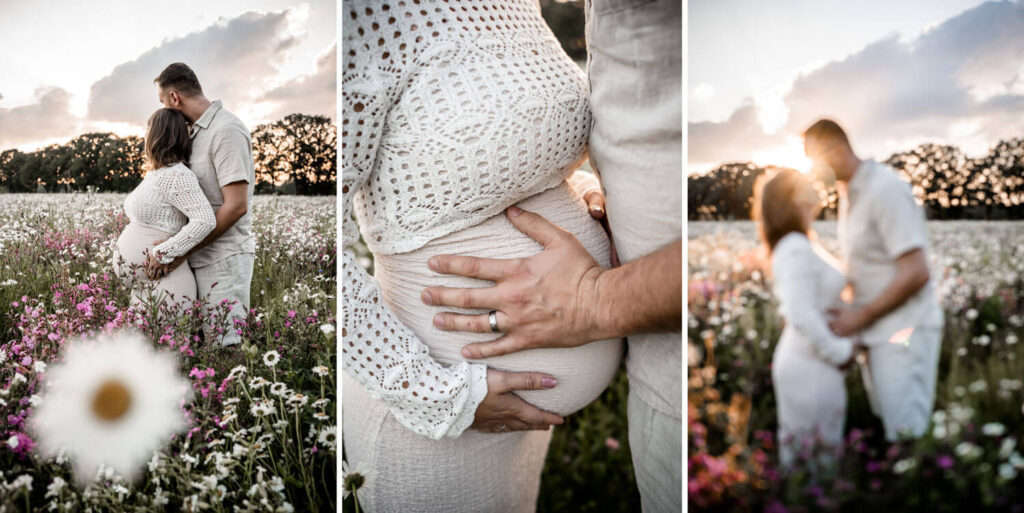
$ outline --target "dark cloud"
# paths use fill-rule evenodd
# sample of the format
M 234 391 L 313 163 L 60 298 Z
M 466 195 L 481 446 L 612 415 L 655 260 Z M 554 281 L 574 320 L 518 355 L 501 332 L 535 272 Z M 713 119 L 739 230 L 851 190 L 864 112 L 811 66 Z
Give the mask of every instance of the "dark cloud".
M 159 46 L 146 52 L 133 61 L 118 66 L 107 76 L 93 84 L 89 98 L 88 118 L 93 121 L 126 122 L 140 124 L 159 106 L 154 79 L 166 65 L 175 62 L 185 62 L 195 71 L 208 97 L 223 100 L 226 106 L 230 109 L 259 97 L 266 88 L 269 80 L 277 74 L 277 67 L 296 43 L 295 38 L 287 34 L 289 10 L 277 12 L 263 13 L 250 12 L 180 38 L 168 40 Z
M 332 44 L 326 52 L 318 58 L 315 73 L 298 77 L 280 86 L 269 91 L 259 99 L 272 102 L 276 105 L 269 118 L 278 119 L 292 113 L 298 113 L 326 115 L 334 119 L 336 115 L 336 70 L 337 48 L 336 44 Z
M 845 126 L 859 151 L 883 157 L 910 144 L 931 141 L 962 145 L 1024 135 L 1024 4 L 1009 2 L 989 2 L 951 18 L 913 40 L 904 42 L 894 35 L 875 42 L 855 54 L 798 77 L 784 100 L 790 114 L 779 134 L 797 134 L 819 117 L 831 117 Z M 690 162 L 703 163 L 733 160 L 774 145 L 777 141 L 763 132 L 750 105 L 742 106 L 724 123 L 690 123 Z
M 0 149 L 34 141 L 73 135 L 78 125 L 78 120 L 69 113 L 70 94 L 62 88 L 40 88 L 35 91 L 36 101 L 27 105 L 9 108 L 0 108 Z

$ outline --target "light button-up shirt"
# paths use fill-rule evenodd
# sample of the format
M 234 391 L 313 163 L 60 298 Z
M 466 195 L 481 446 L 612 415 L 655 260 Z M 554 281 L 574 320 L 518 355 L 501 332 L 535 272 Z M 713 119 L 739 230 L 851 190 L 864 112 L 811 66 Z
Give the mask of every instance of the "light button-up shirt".
M 252 154 L 251 133 L 239 119 L 222 107 L 221 101 L 216 100 L 191 127 L 193 143 L 189 166 L 196 175 L 201 188 L 215 211 L 225 203 L 220 188 L 231 183 L 243 181 L 248 183 L 247 198 L 250 212 L 252 204 L 255 182 L 254 162 Z M 208 266 L 235 254 L 246 253 L 255 253 L 255 240 L 252 234 L 252 215 L 248 212 L 218 238 L 189 257 L 189 265 L 194 268 Z
M 926 222 L 923 210 L 915 201 L 909 185 L 901 180 L 890 167 L 872 160 L 864 160 L 845 187 L 840 187 L 838 235 L 842 257 L 848 279 L 853 289 L 853 304 L 860 308 L 876 299 L 898 274 L 897 258 L 915 249 L 928 250 Z M 890 342 L 898 332 L 917 327 L 942 327 L 943 314 L 936 295 L 933 280 L 929 282 L 903 304 L 861 332 L 865 344 L 872 345 Z

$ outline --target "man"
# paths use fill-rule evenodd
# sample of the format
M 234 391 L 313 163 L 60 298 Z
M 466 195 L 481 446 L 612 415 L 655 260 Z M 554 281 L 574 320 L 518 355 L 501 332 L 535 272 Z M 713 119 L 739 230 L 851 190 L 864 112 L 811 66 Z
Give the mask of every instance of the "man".
M 922 209 L 916 204 L 910 188 L 886 165 L 870 160 L 861 160 L 854 152 L 844 131 L 834 121 L 822 119 L 804 132 L 805 152 L 826 181 L 833 175 L 840 193 L 838 232 L 841 254 L 853 292 L 852 306 L 835 311 L 830 326 L 840 336 L 858 336 L 867 348 L 866 368 L 862 370 L 884 425 L 887 439 L 893 441 L 902 436 L 920 437 L 927 429 L 933 405 L 943 325 L 943 315 L 931 281 L 926 254 L 928 246 L 925 219 Z
M 216 227 L 207 238 L 185 255 L 166 265 L 154 261 L 146 263 L 150 276 L 159 278 L 187 260 L 192 268 L 197 282 L 197 290 L 200 297 L 209 294 L 208 301 L 210 305 L 228 304 L 232 307 L 220 343 L 226 346 L 240 343 L 236 325 L 246 319 L 250 303 L 250 291 L 255 255 L 255 244 L 249 207 L 253 198 L 255 179 L 250 132 L 238 118 L 223 108 L 221 101 L 209 101 L 204 94 L 195 73 L 184 63 L 175 63 L 166 67 L 154 81 L 158 86 L 160 101 L 165 107 L 181 111 L 191 124 L 192 150 L 189 166 L 196 175 L 203 191 L 215 211 Z M 206 329 L 208 338 L 214 336 L 222 327 L 213 325 L 208 319 Z
M 507 212 L 511 223 L 545 246 L 540 254 L 516 262 L 440 255 L 428 263 L 437 272 L 495 279 L 494 295 L 486 289 L 427 289 L 425 296 L 440 305 L 457 306 L 468 298 L 481 307 L 495 310 L 493 315 L 439 314 L 434 324 L 448 330 L 479 331 L 480 327 L 498 328 L 505 335 L 493 342 L 468 345 L 463 352 L 464 357 L 478 359 L 538 347 L 573 347 L 595 340 L 628 336 L 627 370 L 631 387 L 628 402 L 629 441 L 644 512 L 681 511 L 682 369 L 682 277 L 681 4 L 673 0 L 641 1 L 595 1 L 587 3 L 587 35 L 594 124 L 590 140 L 590 158 L 605 184 L 608 221 L 622 267 L 603 271 L 572 236 L 535 214 L 512 207 Z M 489 296 L 504 298 L 485 304 Z

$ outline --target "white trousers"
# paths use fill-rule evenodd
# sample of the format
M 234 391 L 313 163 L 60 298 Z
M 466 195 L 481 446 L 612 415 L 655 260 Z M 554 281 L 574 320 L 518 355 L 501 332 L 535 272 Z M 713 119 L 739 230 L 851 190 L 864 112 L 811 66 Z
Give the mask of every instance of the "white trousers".
M 883 421 L 887 439 L 893 441 L 906 436 L 916 438 L 922 436 L 927 430 L 933 408 L 939 359 L 941 349 L 942 329 L 937 327 L 932 328 L 916 327 L 907 343 L 883 343 L 869 347 L 867 362 L 861 368 L 872 404 Z
M 197 294 L 200 299 L 206 297 L 209 305 L 215 306 L 226 300 L 232 306 L 225 325 L 215 326 L 209 318 L 204 328 L 208 340 L 218 340 L 225 346 L 241 343 L 241 339 L 236 330 L 235 321 L 246 321 L 250 304 L 250 291 L 253 272 L 255 255 L 251 253 L 240 253 L 228 257 L 209 265 L 193 269 L 197 286 Z
M 635 476 L 641 497 L 642 513 L 682 512 L 682 419 L 664 413 L 652 407 L 631 391 L 628 398 L 627 412 L 628 424 L 628 433 Z

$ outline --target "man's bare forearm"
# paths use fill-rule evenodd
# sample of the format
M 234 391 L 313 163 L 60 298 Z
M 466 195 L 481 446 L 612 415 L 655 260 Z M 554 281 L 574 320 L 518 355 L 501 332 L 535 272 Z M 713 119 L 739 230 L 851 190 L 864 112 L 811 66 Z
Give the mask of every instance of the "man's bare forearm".
M 594 286 L 594 298 L 591 321 L 595 326 L 597 339 L 617 338 L 633 334 L 681 330 L 682 319 L 682 241 L 678 240 L 668 246 L 614 269 L 605 271 L 598 277 Z

